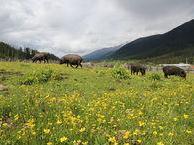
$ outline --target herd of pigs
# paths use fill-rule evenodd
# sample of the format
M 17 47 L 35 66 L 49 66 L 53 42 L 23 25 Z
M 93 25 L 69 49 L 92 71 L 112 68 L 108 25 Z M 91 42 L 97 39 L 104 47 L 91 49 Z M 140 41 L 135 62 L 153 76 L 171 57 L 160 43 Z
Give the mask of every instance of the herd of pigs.
M 83 60 L 81 56 L 73 54 L 69 54 L 64 56 L 59 60 L 59 64 L 67 64 L 67 66 L 75 67 L 77 68 L 78 66 L 82 67 L 82 64 Z M 186 79 L 186 72 L 182 69 L 178 67 L 174 66 L 166 66 L 162 69 L 164 73 L 164 75 L 167 79 L 168 77 L 168 76 L 172 75 L 179 76 Z M 139 72 L 143 75 L 147 74 L 146 73 L 146 66 L 138 64 L 128 64 L 126 67 L 129 69 L 131 69 L 131 75 L 136 74 L 137 76 Z M 42 53 L 44 52 L 35 54 L 33 58 L 32 59 L 33 62 L 35 62 L 39 61 L 41 64 L 41 61 L 44 61 L 44 63 L 48 62 L 48 53 Z M 104 67 L 109 67 L 108 65 L 112 65 L 113 64 L 108 64 Z

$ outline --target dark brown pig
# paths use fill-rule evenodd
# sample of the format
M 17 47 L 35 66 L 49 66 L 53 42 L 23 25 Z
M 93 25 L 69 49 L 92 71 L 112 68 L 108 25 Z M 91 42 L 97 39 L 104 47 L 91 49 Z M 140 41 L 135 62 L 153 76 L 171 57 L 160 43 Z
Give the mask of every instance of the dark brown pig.
M 167 66 L 163 67 L 164 76 L 167 78 L 169 77 L 167 76 L 173 75 L 182 77 L 186 79 L 186 72 L 182 69 L 176 66 Z
M 32 59 L 33 62 L 35 62 L 39 61 L 41 64 L 41 61 L 44 61 L 45 64 L 47 62 L 48 64 L 48 59 L 49 53 L 43 52 L 35 54 L 33 58 Z
M 59 63 L 61 64 L 65 64 L 63 63 L 67 64 L 68 67 L 69 63 L 72 68 L 74 64 L 75 66 L 76 64 L 76 69 L 78 66 L 82 67 L 81 63 L 83 60 L 81 56 L 73 54 L 69 54 L 67 55 L 66 55 L 61 58 Z
M 137 76 L 140 71 L 142 75 L 145 75 L 146 71 L 146 67 L 142 65 L 137 64 L 137 65 L 132 64 L 131 67 L 131 75 L 136 73 Z

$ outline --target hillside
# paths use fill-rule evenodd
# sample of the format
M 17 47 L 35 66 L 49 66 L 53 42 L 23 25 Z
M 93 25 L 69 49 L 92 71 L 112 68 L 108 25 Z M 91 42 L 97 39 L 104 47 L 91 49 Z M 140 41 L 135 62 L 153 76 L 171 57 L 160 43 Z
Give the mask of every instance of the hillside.
M 12 58 L 22 59 L 26 57 L 26 53 L 20 49 L 16 49 L 8 44 L 4 43 L 5 42 L 0 42 L 0 58 L 3 59 L 12 59 L 10 58 L 14 59 Z
M 123 46 L 121 45 L 113 47 L 98 49 L 100 50 L 96 50 L 84 56 L 83 57 L 85 61 L 90 61 L 99 60 L 103 60 L 107 58 L 117 50 Z
M 0 59 L 5 60 L 18 60 L 16 59 L 22 60 L 26 60 L 30 59 L 37 53 L 39 52 L 36 50 L 34 50 L 30 48 L 23 48 L 25 49 L 19 48 L 20 49 L 15 48 L 12 46 L 4 42 L 0 42 Z M 49 52 L 49 58 L 52 60 L 58 60 L 58 56 L 57 58 L 54 54 L 50 54 Z
M 181 59 L 190 58 L 194 55 L 194 20 L 192 20 L 166 33 L 151 36 L 142 38 L 140 38 L 125 45 L 118 50 L 113 53 L 110 58 L 115 59 L 151 59 L 156 58 L 160 59 L 160 57 L 167 58 L 165 61 L 168 61 L 169 57 L 172 59 L 175 57 L 181 56 Z

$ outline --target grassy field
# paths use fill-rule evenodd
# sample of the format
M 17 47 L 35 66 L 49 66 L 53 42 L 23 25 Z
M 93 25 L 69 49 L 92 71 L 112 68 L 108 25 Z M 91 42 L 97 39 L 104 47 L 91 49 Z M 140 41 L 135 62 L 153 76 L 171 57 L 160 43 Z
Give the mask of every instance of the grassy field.
M 0 145 L 59 145 L 65 144 L 70 145 L 74 144 L 81 145 L 149 145 L 190 145 L 194 144 L 194 75 L 189 74 L 186 80 L 178 77 L 172 77 L 165 79 L 162 73 L 153 73 L 149 72 L 146 76 L 131 76 L 128 70 L 118 67 L 112 69 L 96 67 L 97 68 L 83 68 L 76 69 L 68 68 L 64 65 L 52 64 L 37 64 L 13 62 L 0 62 L 0 84 L 6 86 L 6 90 L 0 92 Z

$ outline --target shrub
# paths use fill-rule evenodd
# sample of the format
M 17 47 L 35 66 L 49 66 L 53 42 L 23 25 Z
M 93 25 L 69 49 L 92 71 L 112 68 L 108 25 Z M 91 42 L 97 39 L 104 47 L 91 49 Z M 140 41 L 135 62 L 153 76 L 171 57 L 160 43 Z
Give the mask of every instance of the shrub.
M 48 82 L 48 80 L 52 77 L 53 71 L 51 70 L 45 70 L 47 71 L 43 71 L 41 72 L 36 74 L 36 78 L 38 83 L 43 83 Z
M 35 79 L 31 76 L 27 76 L 29 77 L 25 77 L 20 80 L 20 84 L 23 85 L 33 85 L 31 84 L 35 83 Z
M 149 77 L 150 80 L 155 80 L 153 81 L 157 80 L 161 80 L 161 76 L 159 74 L 153 73 L 155 74 L 151 74 Z
M 59 81 L 64 79 L 63 75 L 64 77 L 64 74 L 60 73 L 53 73 L 52 75 L 52 79 L 55 80 Z
M 53 71 L 51 70 L 44 70 L 46 71 L 34 72 L 25 76 L 20 80 L 20 84 L 25 85 L 31 85 L 37 83 L 44 83 L 48 82 L 51 77 L 52 77 Z
M 130 77 L 128 72 L 125 68 L 121 67 L 117 68 L 114 68 L 112 72 L 112 76 L 117 79 L 129 79 Z

